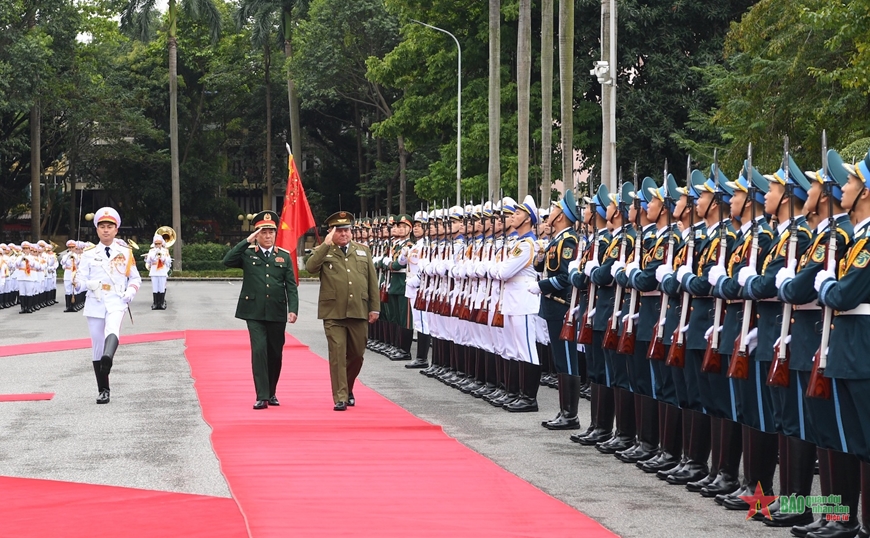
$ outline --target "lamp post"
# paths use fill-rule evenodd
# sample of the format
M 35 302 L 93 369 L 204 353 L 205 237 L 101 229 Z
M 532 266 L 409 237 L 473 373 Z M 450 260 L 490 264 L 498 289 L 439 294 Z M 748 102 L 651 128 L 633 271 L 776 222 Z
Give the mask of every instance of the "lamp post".
M 447 34 L 455 41 L 458 52 L 457 87 L 457 154 L 456 177 L 456 205 L 461 205 L 461 47 L 457 38 L 451 33 L 443 29 L 414 19 L 410 19 L 411 21 L 440 32 Z

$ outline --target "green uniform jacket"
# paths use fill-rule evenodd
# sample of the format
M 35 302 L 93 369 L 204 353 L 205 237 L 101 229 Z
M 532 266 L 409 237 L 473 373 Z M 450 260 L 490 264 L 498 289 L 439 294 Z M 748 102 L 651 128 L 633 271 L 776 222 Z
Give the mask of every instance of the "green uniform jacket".
M 286 322 L 288 313 L 298 313 L 298 292 L 290 252 L 273 246 L 271 259 L 266 260 L 257 246 L 244 240 L 229 251 L 222 261 L 227 267 L 243 268 L 243 281 L 235 315 L 239 319 L 279 322 Z
M 539 316 L 546 320 L 561 320 L 565 315 L 569 306 L 573 288 L 570 284 L 569 277 L 568 265 L 577 255 L 578 236 L 574 230 L 569 228 L 564 231 L 556 238 L 550 241 L 545 252 L 544 259 L 539 263 L 534 264 L 536 271 L 542 272 L 546 271 L 546 279 L 539 281 L 538 285 L 542 293 Z
M 377 275 L 374 267 L 370 250 L 364 245 L 352 241 L 348 244 L 347 255 L 343 254 L 339 246 L 322 244 L 316 248 L 306 263 L 306 270 L 313 275 L 319 274 L 321 286 L 318 303 L 318 319 L 368 319 L 368 313 L 380 311 L 380 300 Z
M 409 248 L 414 244 L 412 240 L 408 239 L 402 239 L 395 242 L 391 250 L 391 260 L 388 266 L 390 273 L 390 277 L 388 294 L 393 295 L 399 295 L 404 296 L 406 287 L 407 265 L 403 266 L 397 262 L 403 248 L 407 246 Z

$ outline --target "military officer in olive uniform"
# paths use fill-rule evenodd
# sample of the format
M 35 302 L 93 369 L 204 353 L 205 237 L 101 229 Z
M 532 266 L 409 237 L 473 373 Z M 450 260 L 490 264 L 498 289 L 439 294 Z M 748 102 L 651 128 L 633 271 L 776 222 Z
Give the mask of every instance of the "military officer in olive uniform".
M 306 270 L 312 274 L 319 274 L 321 285 L 318 303 L 318 319 L 322 319 L 328 343 L 330 372 L 335 411 L 345 411 L 348 406 L 354 406 L 353 386 L 362 366 L 367 337 L 367 324 L 377 320 L 381 308 L 377 276 L 369 249 L 364 245 L 351 241 L 351 228 L 354 218 L 349 212 L 340 211 L 327 218 L 327 224 L 331 229 L 321 245 L 316 248 L 306 263 Z
M 253 407 L 257 410 L 280 405 L 276 395 L 276 389 L 281 370 L 286 323 L 295 323 L 298 311 L 298 293 L 290 252 L 274 245 L 279 219 L 277 213 L 270 211 L 262 211 L 253 218 L 255 231 L 229 251 L 222 261 L 227 267 L 243 268 L 243 282 L 236 310 L 235 317 L 246 320 L 251 342 L 253 376 L 257 399 Z

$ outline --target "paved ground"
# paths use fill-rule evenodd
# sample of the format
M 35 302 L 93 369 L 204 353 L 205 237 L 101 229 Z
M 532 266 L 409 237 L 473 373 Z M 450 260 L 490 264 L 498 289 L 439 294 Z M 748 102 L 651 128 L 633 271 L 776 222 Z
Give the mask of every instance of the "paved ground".
M 203 422 L 181 340 L 122 346 L 113 369 L 112 404 L 95 406 L 96 389 L 88 350 L 0 358 L 0 393 L 56 392 L 52 402 L 0 402 L 0 475 L 57 479 L 223 496 L 230 496 L 209 441 L 210 428 Z M 448 434 L 548 493 L 581 510 L 621 536 L 673 538 L 707 536 L 727 537 L 790 536 L 788 529 L 770 529 L 757 522 L 746 522 L 744 512 L 729 512 L 685 489 L 668 485 L 613 458 L 569 442 L 567 433 L 545 431 L 538 423 L 557 411 L 557 391 L 541 387 L 539 398 L 541 413 L 511 414 L 492 407 L 375 354 L 368 353 L 360 380 L 424 420 L 442 425 Z M 122 334 L 189 329 L 244 329 L 244 323 L 233 317 L 240 282 L 170 282 L 167 311 L 150 311 L 150 293 L 143 293 L 132 303 L 135 325 L 125 321 Z M 18 315 L 16 310 L 0 310 L 1 345 L 88 337 L 82 313 L 64 314 L 58 305 L 30 315 Z M 317 283 L 303 283 L 300 287 L 300 318 L 288 331 L 322 357 L 326 355 L 326 344 L 316 315 Z M 292 393 L 292 379 L 282 379 L 278 395 Z M 580 419 L 588 420 L 588 402 L 581 401 Z

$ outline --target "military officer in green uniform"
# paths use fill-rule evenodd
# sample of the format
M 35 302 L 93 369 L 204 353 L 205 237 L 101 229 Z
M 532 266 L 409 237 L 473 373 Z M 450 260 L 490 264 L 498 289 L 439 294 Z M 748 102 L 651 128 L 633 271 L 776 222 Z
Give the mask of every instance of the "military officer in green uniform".
M 344 411 L 355 404 L 353 393 L 354 382 L 361 369 L 366 345 L 367 323 L 373 323 L 379 317 L 380 303 L 378 280 L 370 250 L 364 245 L 351 241 L 351 228 L 354 218 L 349 212 L 340 211 L 327 218 L 327 226 L 331 228 L 323 243 L 316 248 L 306 263 L 306 270 L 310 273 L 319 275 L 321 285 L 318 303 L 318 319 L 322 319 L 328 344 L 331 383 L 335 411 Z
M 280 405 L 276 395 L 276 389 L 281 370 L 286 323 L 296 323 L 298 308 L 298 293 L 290 252 L 274 245 L 277 233 L 278 215 L 272 211 L 262 211 L 253 218 L 255 231 L 229 251 L 222 261 L 227 267 L 243 268 L 243 281 L 235 316 L 246 320 L 251 342 L 253 378 L 257 397 L 254 409 L 264 409 L 271 405 L 276 406 Z

